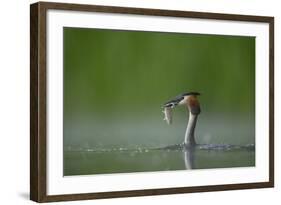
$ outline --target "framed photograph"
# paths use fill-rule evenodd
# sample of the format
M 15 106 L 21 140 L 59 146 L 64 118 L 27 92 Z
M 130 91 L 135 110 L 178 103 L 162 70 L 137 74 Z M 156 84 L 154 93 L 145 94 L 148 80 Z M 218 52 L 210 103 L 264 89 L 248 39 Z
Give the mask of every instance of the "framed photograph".
M 30 33 L 31 93 L 30 117 L 31 121 L 30 150 L 30 199 L 39 202 L 44 202 L 153 195 L 257 188 L 274 187 L 274 65 L 274 17 L 164 10 L 40 2 L 31 5 Z

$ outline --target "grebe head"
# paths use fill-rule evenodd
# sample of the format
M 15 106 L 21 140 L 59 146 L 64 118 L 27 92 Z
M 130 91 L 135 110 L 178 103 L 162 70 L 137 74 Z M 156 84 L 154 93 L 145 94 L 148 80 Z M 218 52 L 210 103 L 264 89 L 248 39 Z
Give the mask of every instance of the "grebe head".
M 183 98 L 179 103 L 179 105 L 183 105 L 187 106 L 190 112 L 191 113 L 195 115 L 196 115 L 200 114 L 201 110 L 200 108 L 200 104 L 198 99 L 197 96 L 201 94 L 197 92 L 189 92 L 191 93 L 187 93 L 183 94 Z
M 200 109 L 200 105 L 197 96 L 201 95 L 200 94 L 199 92 L 188 92 L 177 96 L 173 99 L 165 103 L 164 106 L 166 108 L 170 107 L 173 108 L 179 105 L 182 105 L 187 106 L 187 107 L 191 113 L 196 115 L 200 114 L 201 110 Z

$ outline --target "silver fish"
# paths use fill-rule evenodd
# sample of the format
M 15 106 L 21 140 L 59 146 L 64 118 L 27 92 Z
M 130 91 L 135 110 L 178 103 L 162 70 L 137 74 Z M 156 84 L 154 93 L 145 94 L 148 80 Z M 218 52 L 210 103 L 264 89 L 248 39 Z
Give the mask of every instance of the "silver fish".
M 165 107 L 163 111 L 164 115 L 164 119 L 167 123 L 168 124 L 172 124 L 172 107 Z

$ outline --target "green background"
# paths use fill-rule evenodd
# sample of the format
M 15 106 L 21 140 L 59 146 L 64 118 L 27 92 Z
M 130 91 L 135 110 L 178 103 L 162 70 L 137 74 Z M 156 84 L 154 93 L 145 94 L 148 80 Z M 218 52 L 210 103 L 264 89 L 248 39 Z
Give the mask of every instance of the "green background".
M 218 143 L 241 144 L 254 143 L 255 95 L 255 37 L 249 37 L 209 35 L 169 33 L 134 31 L 125 31 L 73 28 L 64 28 L 64 146 L 65 150 L 101 148 L 128 148 L 165 146 L 182 142 L 187 120 L 187 114 L 184 108 L 176 108 L 174 114 L 174 121 L 172 125 L 168 125 L 163 121 L 162 104 L 179 94 L 191 91 L 201 92 L 199 99 L 202 111 L 199 117 L 196 132 L 196 138 L 198 143 Z

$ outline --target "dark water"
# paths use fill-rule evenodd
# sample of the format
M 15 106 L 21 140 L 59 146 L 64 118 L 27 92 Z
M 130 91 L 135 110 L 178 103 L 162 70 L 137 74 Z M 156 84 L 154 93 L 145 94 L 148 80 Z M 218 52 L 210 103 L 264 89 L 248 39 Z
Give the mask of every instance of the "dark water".
M 186 148 L 180 145 L 176 145 L 159 148 L 140 148 L 128 149 L 124 148 L 98 149 L 70 150 L 64 150 L 64 175 L 83 175 L 96 174 L 119 173 L 155 171 L 181 170 L 194 169 L 220 168 L 239 167 L 244 167 L 255 166 L 255 148 L 253 144 L 241 146 L 212 144 L 208 144 L 204 145 L 198 145 L 194 148 Z

